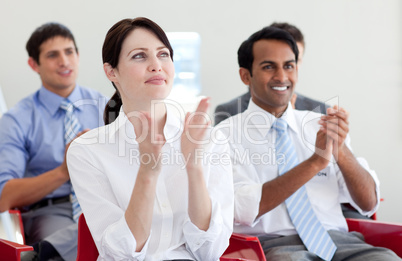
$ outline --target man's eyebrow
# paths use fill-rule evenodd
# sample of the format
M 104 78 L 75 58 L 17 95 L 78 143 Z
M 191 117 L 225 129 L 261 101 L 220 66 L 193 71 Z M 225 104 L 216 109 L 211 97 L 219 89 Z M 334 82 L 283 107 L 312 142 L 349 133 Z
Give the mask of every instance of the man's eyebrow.
M 258 65 L 271 64 L 276 64 L 276 62 L 268 60 L 265 60 L 259 63 L 261 64 Z M 286 65 L 288 63 L 296 63 L 295 59 L 293 59 L 285 61 Z
M 269 61 L 265 60 L 259 63 L 261 64 L 258 65 L 269 64 L 275 64 L 275 62 L 271 61 L 267 60 Z
M 50 50 L 45 53 L 46 54 L 52 54 L 57 53 L 60 51 L 58 50 Z

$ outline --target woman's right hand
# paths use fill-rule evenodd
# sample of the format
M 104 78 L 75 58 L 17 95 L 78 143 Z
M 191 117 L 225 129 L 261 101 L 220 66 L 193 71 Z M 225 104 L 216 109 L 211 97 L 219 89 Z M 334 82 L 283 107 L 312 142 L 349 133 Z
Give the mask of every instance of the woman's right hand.
M 139 112 L 133 117 L 129 117 L 130 122 L 133 124 L 136 136 L 136 140 L 139 145 L 140 159 L 140 168 L 143 168 L 145 170 L 159 173 L 161 168 L 161 153 L 162 147 L 165 142 L 163 135 L 154 133 L 156 132 L 155 124 L 148 112 Z

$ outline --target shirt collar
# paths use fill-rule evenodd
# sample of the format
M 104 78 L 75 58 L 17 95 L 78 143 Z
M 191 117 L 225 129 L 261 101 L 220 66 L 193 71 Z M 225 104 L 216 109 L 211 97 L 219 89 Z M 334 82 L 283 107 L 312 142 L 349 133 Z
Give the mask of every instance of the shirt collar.
M 46 109 L 53 115 L 58 111 L 62 102 L 65 98 L 56 94 L 52 92 L 47 89 L 42 85 L 40 89 L 39 90 L 39 100 Z M 74 103 L 82 99 L 81 91 L 79 89 L 81 88 L 77 85 L 76 85 L 72 92 L 67 98 L 70 102 Z M 81 110 L 79 106 L 75 106 L 75 109 L 80 110 Z
M 178 115 L 174 114 L 174 109 L 166 103 L 167 115 L 166 122 L 164 128 L 164 134 L 166 141 L 166 143 L 170 143 L 180 138 L 183 131 L 183 124 Z M 136 137 L 133 125 L 132 125 L 122 107 L 121 106 L 118 118 L 116 119 L 117 123 L 117 128 L 124 127 L 126 132 L 127 136 L 132 138 L 135 140 Z
M 266 111 L 254 103 L 251 98 L 247 111 L 246 115 L 243 117 L 248 117 L 251 123 L 257 126 L 258 131 L 260 132 L 263 137 L 266 137 L 276 119 L 276 117 L 270 113 Z M 297 133 L 299 132 L 298 130 L 293 108 L 290 101 L 286 110 L 283 114 L 281 118 L 286 121 L 291 130 Z

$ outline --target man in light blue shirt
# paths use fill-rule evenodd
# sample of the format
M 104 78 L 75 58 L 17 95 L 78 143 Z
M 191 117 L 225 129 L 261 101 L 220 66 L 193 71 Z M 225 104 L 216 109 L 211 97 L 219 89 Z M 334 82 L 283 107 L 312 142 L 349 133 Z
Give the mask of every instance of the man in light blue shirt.
M 65 152 L 69 144 L 65 145 L 64 134 L 64 119 L 67 112 L 59 107 L 65 99 L 74 105 L 74 113 L 84 131 L 103 125 L 102 115 L 107 100 L 101 93 L 77 85 L 76 80 L 78 72 L 79 56 L 74 37 L 69 29 L 59 23 L 47 23 L 36 29 L 31 36 L 26 45 L 29 56 L 28 63 L 33 70 L 39 74 L 42 84 L 40 89 L 22 100 L 14 107 L 4 114 L 0 120 L 0 212 L 13 208 L 23 209 L 23 220 L 27 244 L 32 244 L 38 253 L 39 260 L 47 260 L 51 258 L 70 260 L 76 260 L 77 226 L 72 217 L 72 208 L 70 200 L 71 186 L 65 158 Z

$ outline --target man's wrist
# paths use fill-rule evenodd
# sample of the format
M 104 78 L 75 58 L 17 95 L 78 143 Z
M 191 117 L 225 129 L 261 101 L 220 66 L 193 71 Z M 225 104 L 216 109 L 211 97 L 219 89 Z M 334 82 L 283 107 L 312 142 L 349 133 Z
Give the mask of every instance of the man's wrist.
M 328 165 L 329 161 L 329 159 L 327 159 L 322 156 L 315 153 L 307 160 L 306 161 L 314 173 L 318 173 L 319 171 L 323 169 Z

